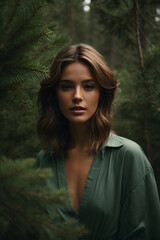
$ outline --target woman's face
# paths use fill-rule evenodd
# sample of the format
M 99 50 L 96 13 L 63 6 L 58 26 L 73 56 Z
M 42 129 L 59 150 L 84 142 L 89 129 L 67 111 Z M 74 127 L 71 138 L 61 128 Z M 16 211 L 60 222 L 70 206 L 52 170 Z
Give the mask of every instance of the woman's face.
M 90 70 L 87 65 L 79 62 L 75 62 L 77 63 L 72 63 L 66 66 L 63 71 L 57 89 L 57 96 L 60 109 L 61 112 L 67 120 L 71 123 L 86 123 L 94 114 L 98 106 L 100 91 L 99 87 L 97 83 L 93 77 Z

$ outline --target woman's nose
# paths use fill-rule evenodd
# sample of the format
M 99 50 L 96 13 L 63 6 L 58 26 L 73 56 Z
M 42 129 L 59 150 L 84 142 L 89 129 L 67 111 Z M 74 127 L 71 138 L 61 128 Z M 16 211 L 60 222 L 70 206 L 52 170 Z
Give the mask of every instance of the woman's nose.
M 73 101 L 82 101 L 83 98 L 81 89 L 82 88 L 79 87 L 75 88 L 73 99 Z

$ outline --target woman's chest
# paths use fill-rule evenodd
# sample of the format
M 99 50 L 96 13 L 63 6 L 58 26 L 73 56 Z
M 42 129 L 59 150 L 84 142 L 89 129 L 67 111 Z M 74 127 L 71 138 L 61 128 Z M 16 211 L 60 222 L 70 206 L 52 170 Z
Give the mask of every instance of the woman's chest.
M 65 172 L 68 188 L 70 192 L 70 197 L 73 209 L 74 209 L 77 214 L 80 206 L 80 204 L 84 189 L 87 178 L 92 164 L 94 156 L 87 156 L 83 154 L 80 154 L 75 157 L 76 156 L 70 156 L 67 158 L 66 158 L 64 162 Z

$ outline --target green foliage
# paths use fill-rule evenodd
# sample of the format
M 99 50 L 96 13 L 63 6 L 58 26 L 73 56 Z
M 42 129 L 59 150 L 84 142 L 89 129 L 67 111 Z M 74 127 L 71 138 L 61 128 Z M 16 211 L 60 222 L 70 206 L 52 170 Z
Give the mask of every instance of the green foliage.
M 31 0 L 27 1 L 13 0 L 14 1 L 7 0 L 5 1 L 0 1 L 0 22 L 1 20 L 0 30 L 1 35 L 0 42 L 0 102 L 1 106 L 0 117 L 1 124 L 0 129 L 1 138 L 0 147 L 0 222 L 1 226 L 0 231 L 0 239 L 5 240 L 36 239 L 59 240 L 63 239 L 70 240 L 75 240 L 84 233 L 84 228 L 78 224 L 75 220 L 68 222 L 63 221 L 57 210 L 57 206 L 68 206 L 68 194 L 65 190 L 53 191 L 49 183 L 52 173 L 51 169 L 39 169 L 35 168 L 35 161 L 32 157 L 40 148 L 40 144 L 35 132 L 35 128 L 37 117 L 36 97 L 40 82 L 48 73 L 48 69 L 45 65 L 61 46 L 62 47 L 66 42 L 63 36 L 57 35 L 54 22 L 48 25 L 44 24 L 44 14 L 48 8 L 45 0 Z
M 149 31 L 154 28 L 158 30 L 159 28 L 159 24 L 155 22 L 155 10 L 157 6 L 158 8 L 158 4 L 156 1 L 150 0 L 139 1 L 139 0 L 130 1 L 126 0 L 125 1 L 121 0 L 120 1 L 114 0 L 107 0 L 109 1 L 101 0 L 92 0 L 93 4 L 93 7 L 97 13 L 98 14 L 100 23 L 104 26 L 104 30 L 110 34 L 117 36 L 120 41 L 123 42 L 123 45 L 132 47 L 132 48 L 136 47 L 137 43 L 136 34 L 137 34 L 136 29 L 136 10 L 135 12 L 137 2 L 138 12 L 138 13 L 141 19 L 141 33 L 140 33 L 142 38 L 146 38 L 146 31 Z M 156 41 L 158 39 L 152 37 L 152 41 Z
M 45 0 L 36 0 L 34 1 L 29 1 L 28 7 L 21 8 L 19 1 L 13 1 L 11 5 L 6 0 L 4 5 L 1 1 L 1 13 L 2 23 L 0 29 L 2 36 L 0 40 L 0 57 L 1 67 L 0 86 L 5 89 L 16 85 L 23 82 L 27 77 L 33 79 L 38 76 L 39 77 L 44 77 L 46 74 L 46 68 L 42 66 L 36 61 L 31 61 L 28 56 L 31 51 L 33 51 L 34 46 L 38 44 L 40 40 L 44 38 L 48 38 L 52 32 L 46 27 L 42 27 L 41 20 L 40 22 L 42 11 L 46 5 Z
M 160 67 L 159 69 L 160 63 L 160 47 L 157 43 L 157 46 L 153 46 L 147 49 L 147 50 L 144 61 L 144 74 L 145 84 L 147 92 L 147 97 L 150 104 L 152 113 L 154 118 L 156 118 L 158 121 L 160 118 L 160 80 L 159 82 L 160 76 Z
M 61 221 L 60 216 L 57 210 L 57 206 L 68 206 L 68 195 L 65 190 L 53 191 L 49 184 L 44 184 L 52 177 L 52 173 L 51 169 L 36 169 L 32 166 L 36 163 L 34 159 L 23 159 L 14 161 L 9 159 L 1 158 L 0 179 L 0 193 L 1 197 L 0 202 L 0 221 L 1 225 L 0 234 L 0 239 L 6 240 L 19 239 L 55 239 L 57 240 L 62 239 L 75 240 L 84 232 L 84 228 L 78 225 L 75 220 L 65 223 Z
M 134 15 L 133 7 L 134 9 L 133 1 L 106 1 L 101 0 L 99 1 L 92 1 L 94 2 L 96 6 L 96 10 L 99 14 L 101 16 L 100 19 L 103 25 L 105 22 L 105 29 L 107 29 L 111 34 L 115 34 L 127 44 L 128 43 L 133 41 L 133 37 L 132 32 Z M 117 24 L 118 22 L 122 24 Z M 129 22 L 130 24 L 127 23 Z
M 0 30 L 1 34 L 0 43 L 0 103 L 2 107 L 0 113 L 0 119 L 1 123 L 0 130 L 1 135 L 0 150 L 0 154 L 5 155 L 11 158 L 26 157 L 30 157 L 35 155 L 37 151 L 41 148 L 40 143 L 36 134 L 35 129 L 37 118 L 37 106 L 36 108 L 37 94 L 41 80 L 48 75 L 51 60 L 57 51 L 68 42 L 64 37 L 57 34 L 57 23 L 44 24 L 48 7 L 45 0 L 33 0 L 27 1 L 13 0 L 12 2 L 8 0 L 9 1 L 0 1 L 0 15 L 1 21 Z

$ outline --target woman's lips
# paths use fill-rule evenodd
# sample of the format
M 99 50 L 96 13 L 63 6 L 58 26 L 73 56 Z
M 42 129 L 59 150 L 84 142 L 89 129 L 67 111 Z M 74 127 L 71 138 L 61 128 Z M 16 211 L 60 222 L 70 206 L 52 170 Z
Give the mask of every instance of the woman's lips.
M 80 113 L 78 114 L 83 113 L 86 111 L 86 110 L 87 109 L 81 106 L 75 106 L 70 109 L 73 113 Z

